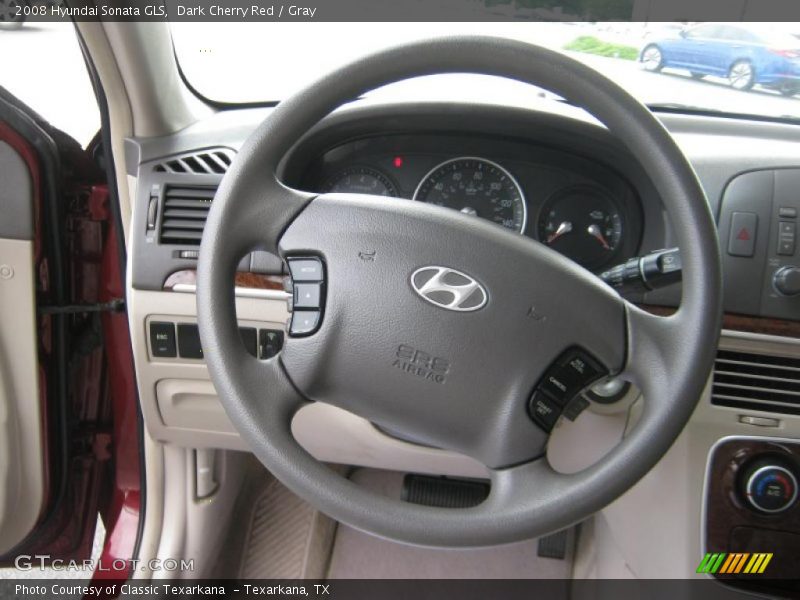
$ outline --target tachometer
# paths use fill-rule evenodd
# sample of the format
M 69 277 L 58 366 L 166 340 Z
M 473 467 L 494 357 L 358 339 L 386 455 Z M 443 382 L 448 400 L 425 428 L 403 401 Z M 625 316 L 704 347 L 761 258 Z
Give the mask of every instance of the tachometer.
M 348 193 L 367 194 L 383 196 L 398 196 L 397 190 L 391 180 L 384 174 L 373 168 L 361 166 L 353 166 L 338 171 L 324 181 L 320 188 L 321 193 Z
M 591 269 L 597 269 L 606 265 L 615 255 L 621 243 L 624 225 L 623 216 L 613 199 L 603 191 L 591 186 L 580 185 L 561 190 L 549 198 L 542 208 L 538 225 L 538 236 L 540 241 L 585 267 Z
M 413 199 L 457 210 L 463 213 L 483 218 L 521 234 L 525 228 L 527 217 L 525 198 L 519 185 L 512 175 L 503 167 L 486 159 L 470 157 L 462 157 L 446 161 L 432 169 L 421 181 L 414 194 Z

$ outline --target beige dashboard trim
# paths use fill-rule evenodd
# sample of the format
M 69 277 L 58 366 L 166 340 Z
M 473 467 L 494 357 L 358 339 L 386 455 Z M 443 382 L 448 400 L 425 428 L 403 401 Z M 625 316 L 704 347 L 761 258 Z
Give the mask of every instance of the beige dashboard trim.
M 246 446 L 234 429 L 216 395 L 205 364 L 202 360 L 151 359 L 146 324 L 151 320 L 171 320 L 175 322 L 196 322 L 196 297 L 190 293 L 162 292 L 128 289 L 128 308 L 141 405 L 147 430 L 155 441 L 193 448 L 215 448 L 235 450 L 248 450 Z M 486 475 L 486 468 L 469 458 L 450 452 L 420 446 L 395 439 L 379 431 L 367 421 L 340 409 L 322 404 L 314 404 L 301 409 L 296 416 L 292 426 L 295 437 L 312 455 L 329 462 L 478 477 Z M 242 326 L 283 328 L 288 316 L 285 293 L 272 291 L 267 295 L 260 289 L 261 297 L 237 296 L 237 315 Z

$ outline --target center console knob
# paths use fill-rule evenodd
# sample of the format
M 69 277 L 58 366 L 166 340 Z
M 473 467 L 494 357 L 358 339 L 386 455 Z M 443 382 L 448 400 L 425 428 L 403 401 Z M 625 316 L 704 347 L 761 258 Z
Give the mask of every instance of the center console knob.
M 781 513 L 791 508 L 796 502 L 798 495 L 798 481 L 794 470 L 788 465 L 778 464 L 784 461 L 761 460 L 753 463 L 744 474 L 744 496 L 750 506 L 760 512 L 774 514 Z
M 773 284 L 775 289 L 783 296 L 794 296 L 800 294 L 800 268 L 793 266 L 784 266 L 776 271 L 773 278 Z

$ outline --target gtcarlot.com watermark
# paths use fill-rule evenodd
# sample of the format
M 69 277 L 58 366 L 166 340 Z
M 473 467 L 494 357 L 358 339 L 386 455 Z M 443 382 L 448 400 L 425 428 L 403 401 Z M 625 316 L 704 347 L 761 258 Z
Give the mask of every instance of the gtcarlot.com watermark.
M 68 571 L 79 573 L 147 571 L 181 572 L 194 571 L 194 559 L 152 559 L 144 561 L 137 559 L 123 559 L 103 560 L 95 559 L 71 560 L 57 559 L 45 554 L 38 554 L 34 555 L 19 555 L 14 559 L 14 568 L 23 571 L 45 570 Z

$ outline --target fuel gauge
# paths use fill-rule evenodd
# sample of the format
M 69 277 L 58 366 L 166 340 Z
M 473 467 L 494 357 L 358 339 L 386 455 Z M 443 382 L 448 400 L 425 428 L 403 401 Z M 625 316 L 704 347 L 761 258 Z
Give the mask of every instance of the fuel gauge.
M 623 216 L 615 201 L 604 191 L 592 186 L 581 185 L 567 188 L 557 192 L 546 201 L 541 211 L 538 226 L 538 236 L 540 241 L 585 267 L 592 270 L 600 269 L 611 261 L 619 248 L 623 235 Z

